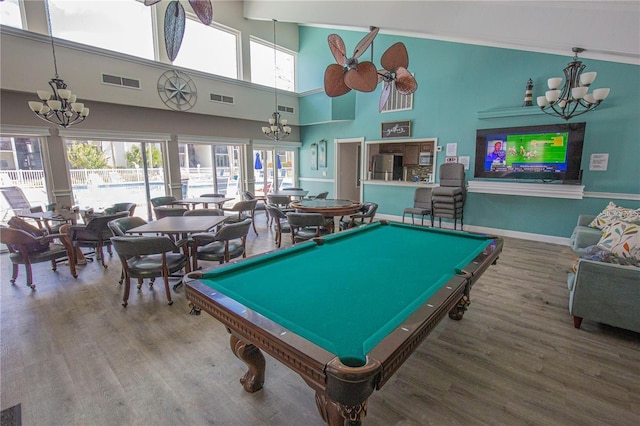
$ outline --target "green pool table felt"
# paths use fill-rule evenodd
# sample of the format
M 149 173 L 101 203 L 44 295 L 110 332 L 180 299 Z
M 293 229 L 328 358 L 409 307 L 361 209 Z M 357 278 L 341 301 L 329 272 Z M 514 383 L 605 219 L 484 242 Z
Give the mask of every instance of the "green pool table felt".
M 308 242 L 221 268 L 205 272 L 202 282 L 343 359 L 364 359 L 368 352 L 447 282 L 461 269 L 483 251 L 492 240 L 487 237 L 460 232 L 422 228 L 396 224 L 382 226 L 377 223 L 326 237 L 322 245 Z

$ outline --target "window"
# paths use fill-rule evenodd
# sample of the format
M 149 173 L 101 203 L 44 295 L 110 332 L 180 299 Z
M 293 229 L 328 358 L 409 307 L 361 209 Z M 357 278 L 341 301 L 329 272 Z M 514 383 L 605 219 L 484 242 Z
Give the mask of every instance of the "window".
M 253 83 L 274 87 L 274 84 L 277 80 L 277 89 L 289 91 L 295 91 L 295 54 L 280 47 L 276 46 L 276 63 L 274 63 L 274 44 L 252 39 L 250 42 L 251 66 L 251 78 Z
M 294 186 L 295 172 L 294 156 L 294 151 L 280 148 L 264 147 L 260 147 L 253 150 L 253 158 L 255 182 L 255 195 L 264 196 L 271 191 Z
M 153 9 L 133 0 L 103 1 L 80 1 L 48 0 L 51 19 L 52 35 L 64 39 L 151 60 L 155 60 L 152 22 L 151 14 Z
M 31 206 L 46 206 L 48 202 L 45 174 L 43 168 L 40 138 L 8 137 L 2 136 L 0 140 L 0 187 L 7 187 L 16 186 L 21 188 Z M 4 224 L 13 214 L 13 208 L 4 197 L 0 197 L 0 223 Z
M 21 13 L 20 5 L 18 0 L 5 0 L 0 2 L 0 24 L 17 28 L 23 29 Z
M 235 79 L 238 79 L 237 43 L 238 37 L 235 33 L 212 26 L 206 26 L 196 19 L 187 18 L 183 40 L 178 55 L 172 64 L 179 66 Z
M 237 197 L 239 193 L 238 188 L 240 173 L 240 147 L 233 145 L 216 145 L 203 143 L 195 144 L 179 144 L 181 176 L 186 185 L 183 189 L 185 197 L 197 197 L 207 193 L 213 193 L 224 194 L 229 197 Z
M 80 140 L 66 139 L 66 145 L 73 191 L 76 203 L 82 208 L 92 208 L 99 210 L 121 202 L 133 202 L 137 204 L 135 215 L 151 221 L 152 216 L 147 201 L 147 190 L 149 198 L 153 198 L 166 195 L 162 154 L 162 144 L 157 142 L 120 142 Z M 146 157 L 146 165 L 143 159 L 143 149 Z

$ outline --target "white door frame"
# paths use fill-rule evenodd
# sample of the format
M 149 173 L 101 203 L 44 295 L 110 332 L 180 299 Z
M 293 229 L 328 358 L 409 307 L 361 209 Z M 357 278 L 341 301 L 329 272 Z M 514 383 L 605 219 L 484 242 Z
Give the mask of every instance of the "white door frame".
M 334 139 L 334 161 L 335 167 L 334 194 L 336 194 L 336 198 L 340 198 L 340 194 L 338 193 L 340 186 L 340 173 L 342 165 L 339 153 L 339 144 L 347 143 L 351 144 L 354 143 L 360 143 L 360 161 L 361 169 L 360 171 L 361 181 L 364 180 L 366 171 L 364 162 L 365 154 L 364 149 L 365 141 L 365 137 L 360 137 L 356 138 Z M 360 187 L 359 196 L 361 201 L 363 197 L 363 186 L 360 182 Z

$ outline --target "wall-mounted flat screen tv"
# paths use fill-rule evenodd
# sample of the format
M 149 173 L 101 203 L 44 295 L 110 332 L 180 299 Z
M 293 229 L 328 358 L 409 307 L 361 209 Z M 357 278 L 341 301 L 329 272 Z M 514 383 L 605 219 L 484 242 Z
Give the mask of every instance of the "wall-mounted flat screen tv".
M 572 123 L 477 130 L 476 145 L 475 178 L 525 179 L 548 181 L 562 181 L 566 183 L 581 183 L 581 162 L 586 123 Z

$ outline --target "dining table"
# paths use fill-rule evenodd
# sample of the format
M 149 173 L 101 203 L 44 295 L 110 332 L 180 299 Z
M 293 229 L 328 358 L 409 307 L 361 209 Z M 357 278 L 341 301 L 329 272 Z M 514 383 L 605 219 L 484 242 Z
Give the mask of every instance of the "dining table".
M 354 214 L 360 210 L 362 206 L 361 202 L 341 199 L 313 199 L 309 200 L 304 200 L 292 201 L 289 206 L 299 212 L 308 213 L 319 213 L 328 218 L 333 218 L 334 222 L 334 229 L 336 232 L 340 230 L 339 221 L 339 217 Z
M 225 221 L 228 216 L 169 216 L 158 220 L 127 230 L 127 234 L 163 234 L 172 236 L 177 235 L 183 238 L 187 238 L 190 234 L 202 232 L 208 232 Z M 185 244 L 183 248 L 185 254 L 189 260 L 185 268 L 187 273 L 191 271 L 193 265 L 195 264 L 194 253 L 190 253 L 189 245 Z M 174 288 L 180 285 L 178 283 Z
M 299 199 L 301 199 L 307 196 L 309 192 L 310 191 L 304 190 L 295 190 L 282 189 L 274 191 L 273 191 L 268 194 L 269 195 L 287 196 Z
M 65 209 L 61 210 L 43 211 L 39 210 L 33 211 L 33 209 L 23 209 L 15 212 L 16 217 L 31 219 L 38 223 L 39 227 L 48 229 L 46 230 L 51 233 L 51 222 L 59 222 L 72 224 L 76 224 L 80 216 L 79 212 L 75 210 L 69 210 Z
M 193 209 L 199 204 L 203 204 L 204 208 L 208 208 L 208 204 L 216 204 L 220 210 L 225 202 L 234 200 L 234 197 L 193 197 L 191 198 L 187 198 L 179 200 L 181 204 L 191 204 Z

